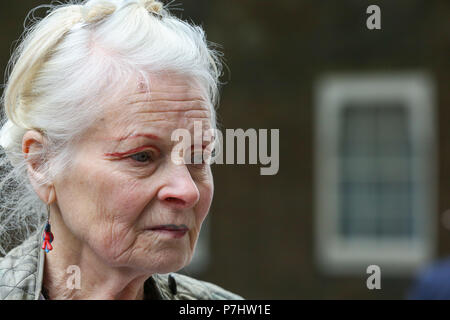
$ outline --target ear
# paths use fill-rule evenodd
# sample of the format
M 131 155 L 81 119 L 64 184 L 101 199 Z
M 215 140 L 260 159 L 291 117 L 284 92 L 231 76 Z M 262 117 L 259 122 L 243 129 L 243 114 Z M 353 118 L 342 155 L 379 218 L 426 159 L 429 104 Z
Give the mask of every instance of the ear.
M 27 171 L 29 179 L 36 193 L 43 202 L 49 204 L 55 201 L 54 185 L 50 183 L 42 183 L 46 179 L 45 172 L 42 172 L 43 166 L 43 160 L 41 156 L 44 149 L 44 136 L 39 132 L 35 130 L 29 130 L 24 135 L 22 141 L 22 151 L 27 162 Z

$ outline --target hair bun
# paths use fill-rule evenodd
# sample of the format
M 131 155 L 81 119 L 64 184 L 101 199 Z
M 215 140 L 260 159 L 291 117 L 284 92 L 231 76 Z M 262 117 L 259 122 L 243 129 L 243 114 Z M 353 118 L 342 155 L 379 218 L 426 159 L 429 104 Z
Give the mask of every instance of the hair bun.
M 155 13 L 156 14 L 161 15 L 163 7 L 163 5 L 161 2 L 154 0 L 140 0 L 139 2 L 145 9 L 151 13 Z
M 116 8 L 116 6 L 110 2 L 106 1 L 100 1 L 88 6 L 83 8 L 83 17 L 85 22 L 92 23 L 99 21 L 110 15 L 115 12 Z

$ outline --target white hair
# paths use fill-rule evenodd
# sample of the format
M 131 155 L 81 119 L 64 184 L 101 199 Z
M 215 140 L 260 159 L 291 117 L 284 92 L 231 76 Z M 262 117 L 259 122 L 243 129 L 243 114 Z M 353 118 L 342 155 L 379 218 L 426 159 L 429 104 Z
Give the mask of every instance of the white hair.
M 85 131 L 95 122 L 102 111 L 102 106 L 128 81 L 140 76 L 148 84 L 148 74 L 174 72 L 194 78 L 204 89 L 210 103 L 212 126 L 216 128 L 216 110 L 219 94 L 219 78 L 222 73 L 221 53 L 215 49 L 214 44 L 206 40 L 205 33 L 201 27 L 181 20 L 171 14 L 160 2 L 152 0 L 87 0 L 47 6 L 49 10 L 45 18 L 34 22 L 26 28 L 19 45 L 12 56 L 8 66 L 9 75 L 2 98 L 4 112 L 0 134 L 0 144 L 3 148 L 0 153 L 0 254 L 4 254 L 15 245 L 27 238 L 46 218 L 45 204 L 38 198 L 28 179 L 26 161 L 22 152 L 22 138 L 29 129 L 38 130 L 44 134 L 46 143 L 39 156 L 43 164 L 41 169 L 46 179 L 40 183 L 47 183 L 70 165 L 70 150 Z

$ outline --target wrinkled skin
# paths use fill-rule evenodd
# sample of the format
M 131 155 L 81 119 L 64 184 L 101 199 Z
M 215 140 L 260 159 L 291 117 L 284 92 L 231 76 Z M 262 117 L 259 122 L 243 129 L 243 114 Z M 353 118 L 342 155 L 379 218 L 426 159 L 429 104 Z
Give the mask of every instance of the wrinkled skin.
M 80 266 L 84 282 L 83 295 L 112 298 L 138 297 L 144 280 L 153 273 L 165 273 L 177 271 L 187 265 L 191 260 L 203 221 L 207 215 L 212 201 L 214 188 L 211 167 L 207 164 L 175 164 L 171 159 L 171 152 L 177 142 L 171 140 L 172 131 L 179 128 L 188 129 L 194 137 L 194 121 L 202 121 L 203 132 L 211 126 L 210 105 L 204 97 L 203 91 L 188 77 L 172 75 L 151 76 L 151 96 L 139 85 L 133 85 L 122 98 L 111 104 L 99 120 L 85 134 L 75 148 L 72 165 L 53 182 L 55 200 L 51 205 L 51 223 L 55 239 L 53 243 L 55 249 L 47 255 L 45 279 L 49 287 L 62 285 L 63 270 L 67 265 L 75 264 Z M 153 231 L 148 228 L 164 224 L 186 225 L 189 229 L 183 237 L 176 238 L 162 232 Z M 103 293 L 94 293 L 97 287 L 102 287 Z M 155 140 L 143 134 L 160 137 Z

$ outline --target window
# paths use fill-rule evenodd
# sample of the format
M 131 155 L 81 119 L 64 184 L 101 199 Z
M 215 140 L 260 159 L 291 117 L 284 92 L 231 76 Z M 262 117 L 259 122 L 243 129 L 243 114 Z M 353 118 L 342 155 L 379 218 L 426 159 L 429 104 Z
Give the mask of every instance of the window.
M 431 80 L 425 73 L 402 73 L 404 74 L 331 75 L 321 78 L 316 87 L 316 206 L 316 249 L 318 263 L 322 270 L 328 273 L 362 273 L 371 264 L 380 265 L 383 274 L 408 274 L 429 261 L 434 254 L 435 220 L 435 157 L 433 91 Z

